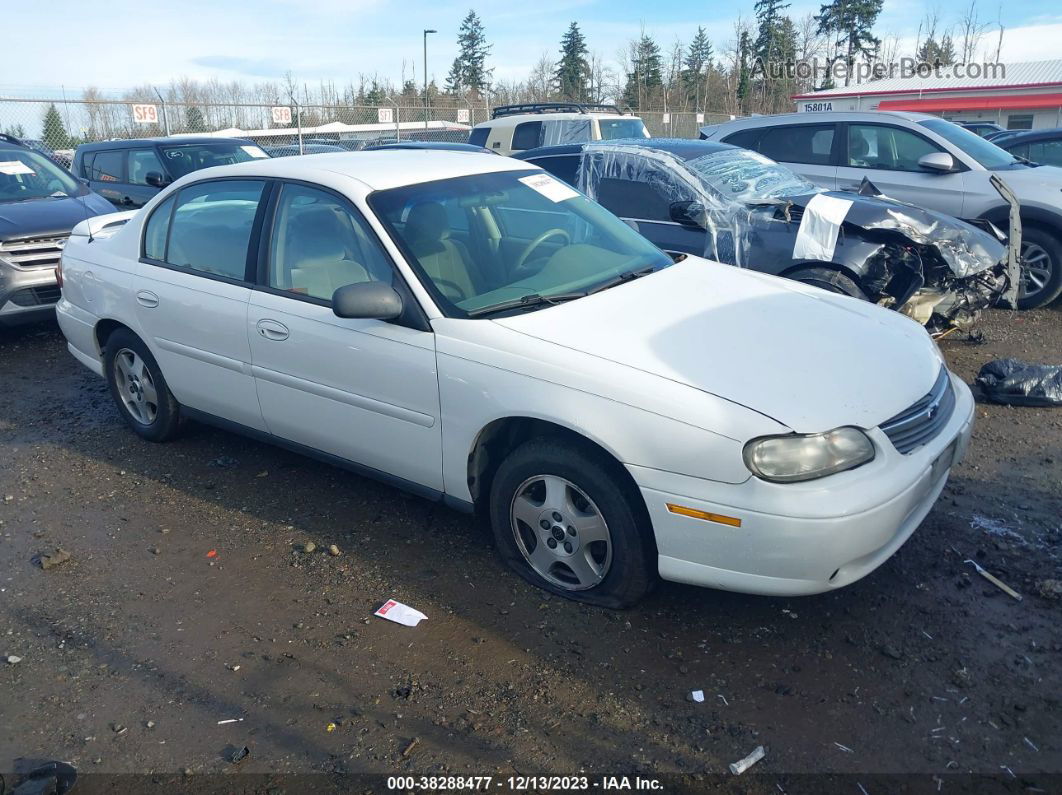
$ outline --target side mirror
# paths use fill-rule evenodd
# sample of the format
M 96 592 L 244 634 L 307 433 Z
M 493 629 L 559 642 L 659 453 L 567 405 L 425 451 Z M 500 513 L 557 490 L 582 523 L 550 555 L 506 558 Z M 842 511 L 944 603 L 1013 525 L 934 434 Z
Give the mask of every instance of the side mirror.
M 673 202 L 669 209 L 670 220 L 688 226 L 694 226 L 698 228 L 704 228 L 704 219 L 705 209 L 704 205 L 698 202 L 689 201 Z
M 390 285 L 379 282 L 363 282 L 342 286 L 335 291 L 332 298 L 332 308 L 335 315 L 342 318 L 392 320 L 399 317 L 403 310 L 403 299 Z
M 917 162 L 919 167 L 923 169 L 935 172 L 942 173 L 950 172 L 955 170 L 955 161 L 951 154 L 943 152 L 933 152 L 922 156 Z
M 145 181 L 148 185 L 159 188 L 165 187 L 168 183 L 165 178 L 164 175 L 159 172 L 151 171 L 145 175 Z

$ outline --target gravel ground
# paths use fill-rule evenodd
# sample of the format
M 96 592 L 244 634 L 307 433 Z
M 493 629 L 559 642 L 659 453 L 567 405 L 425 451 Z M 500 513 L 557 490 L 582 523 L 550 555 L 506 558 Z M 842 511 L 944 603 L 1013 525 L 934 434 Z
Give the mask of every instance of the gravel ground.
M 154 446 L 126 431 L 101 381 L 71 359 L 54 324 L 0 333 L 0 771 L 24 771 L 42 759 L 69 759 L 83 772 L 184 775 L 235 770 L 228 757 L 247 745 L 240 773 L 513 774 L 720 774 L 759 744 L 767 750 L 754 772 L 777 774 L 985 774 L 997 785 L 1062 787 L 1062 682 L 1062 601 L 1042 581 L 1062 578 L 1062 409 L 1018 409 L 980 403 L 972 447 L 932 514 L 899 553 L 871 576 L 836 593 L 795 599 L 763 598 L 664 584 L 641 606 L 621 613 L 550 598 L 500 567 L 485 533 L 466 516 L 309 459 L 195 424 L 175 443 Z M 1053 364 L 1062 362 L 1062 310 L 994 314 L 985 317 L 980 342 L 954 336 L 941 344 L 953 368 L 970 383 L 982 363 L 1005 354 Z M 370 617 L 374 608 L 392 596 L 430 616 L 414 629 Z M 1025 596 L 1017 603 L 962 563 L 971 557 Z M 44 570 L 33 559 L 58 547 L 71 558 Z M 703 704 L 686 700 L 693 689 L 704 690 Z

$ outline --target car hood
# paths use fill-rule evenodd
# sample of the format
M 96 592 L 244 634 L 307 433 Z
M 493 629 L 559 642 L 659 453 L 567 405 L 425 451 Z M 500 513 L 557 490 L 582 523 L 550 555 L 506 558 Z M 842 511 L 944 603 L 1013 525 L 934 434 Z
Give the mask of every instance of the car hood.
M 76 197 L 47 198 L 16 202 L 0 202 L 0 240 L 40 236 L 59 236 L 69 233 L 74 226 L 89 217 L 114 212 L 114 206 L 101 196 L 90 191 Z
M 1053 205 L 1057 206 L 1062 198 L 1062 168 L 1048 165 L 1039 165 L 1035 167 L 1017 167 L 995 170 L 984 171 L 986 181 L 993 174 L 999 177 L 1017 194 L 1019 199 L 1030 198 L 1033 194 L 1038 198 L 1044 198 L 1044 194 L 1048 195 Z
M 691 256 L 670 268 L 588 297 L 545 309 L 495 320 L 511 330 L 687 385 L 757 411 L 798 432 L 818 432 L 845 425 L 872 428 L 901 411 L 929 392 L 943 363 L 931 339 L 919 325 L 893 311 L 796 283 Z
M 844 191 L 827 191 L 823 195 L 852 202 L 844 219 L 844 225 L 861 233 L 885 230 L 901 234 L 915 244 L 929 246 L 936 249 L 956 277 L 964 278 L 996 266 L 1003 258 L 1006 248 L 1000 240 L 984 230 L 948 215 L 896 200 L 880 194 L 874 195 Z M 790 197 L 794 204 L 804 208 L 816 194 Z M 868 191 L 877 191 L 869 182 L 864 189 Z

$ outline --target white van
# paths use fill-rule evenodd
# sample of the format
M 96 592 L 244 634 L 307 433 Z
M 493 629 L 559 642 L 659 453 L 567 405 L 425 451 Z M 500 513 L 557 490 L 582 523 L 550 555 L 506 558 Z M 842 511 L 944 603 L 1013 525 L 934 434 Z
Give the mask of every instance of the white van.
M 650 138 L 642 120 L 636 116 L 624 114 L 615 105 L 590 105 L 575 103 L 528 103 L 500 106 L 493 108 L 491 120 L 475 125 L 469 137 L 469 143 L 485 147 L 499 154 L 506 155 L 543 146 L 625 138 Z

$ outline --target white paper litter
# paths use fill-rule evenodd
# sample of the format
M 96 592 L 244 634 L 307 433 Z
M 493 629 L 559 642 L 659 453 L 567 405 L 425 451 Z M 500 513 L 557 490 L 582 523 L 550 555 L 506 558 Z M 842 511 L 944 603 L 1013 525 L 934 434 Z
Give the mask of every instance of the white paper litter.
M 520 182 L 526 185 L 555 203 L 575 197 L 579 195 L 577 191 L 549 175 L 542 173 L 520 178 Z
M 415 627 L 420 621 L 429 618 L 420 611 L 392 599 L 386 602 L 374 615 L 406 626 Z
M 26 164 L 19 160 L 13 160 L 9 161 L 0 161 L 0 174 L 11 175 L 19 175 L 21 174 L 34 175 L 36 172 Z
M 757 746 L 748 756 L 729 765 L 731 772 L 736 775 L 740 775 L 757 762 L 764 758 L 765 754 L 763 746 Z
M 705 699 L 703 690 L 695 690 L 691 692 L 691 697 L 694 702 L 703 702 Z
M 268 158 L 269 156 L 265 151 L 258 146 L 254 145 L 242 145 L 241 149 L 253 158 Z
M 807 204 L 797 232 L 793 253 L 793 259 L 829 262 L 833 260 L 840 227 L 853 203 L 851 200 L 817 194 Z

